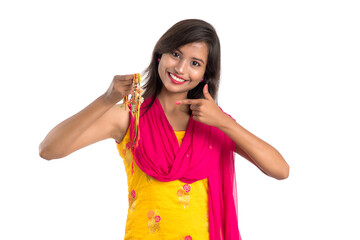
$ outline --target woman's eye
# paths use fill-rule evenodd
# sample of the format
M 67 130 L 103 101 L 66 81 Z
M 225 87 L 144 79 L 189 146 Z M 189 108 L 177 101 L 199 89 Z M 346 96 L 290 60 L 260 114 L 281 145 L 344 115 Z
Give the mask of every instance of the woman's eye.
M 181 57 L 180 56 L 178 53 L 174 52 L 172 52 L 172 55 L 177 58 Z
M 196 66 L 200 66 L 200 64 L 198 62 L 194 61 L 193 60 L 192 65 Z

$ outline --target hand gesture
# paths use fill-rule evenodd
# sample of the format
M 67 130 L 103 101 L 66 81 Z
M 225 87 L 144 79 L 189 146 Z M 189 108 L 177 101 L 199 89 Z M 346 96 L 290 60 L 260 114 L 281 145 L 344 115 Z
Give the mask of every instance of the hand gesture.
M 226 114 L 223 112 L 221 110 L 215 102 L 208 91 L 208 85 L 206 84 L 203 89 L 203 93 L 205 97 L 205 99 L 185 99 L 177 102 L 177 104 L 189 104 L 192 111 L 192 113 L 193 119 L 202 123 L 212 126 L 218 127 Z
M 115 75 L 108 89 L 105 93 L 105 95 L 106 99 L 112 102 L 115 104 L 131 93 L 133 89 L 133 82 L 134 76 L 133 74 L 131 75 Z

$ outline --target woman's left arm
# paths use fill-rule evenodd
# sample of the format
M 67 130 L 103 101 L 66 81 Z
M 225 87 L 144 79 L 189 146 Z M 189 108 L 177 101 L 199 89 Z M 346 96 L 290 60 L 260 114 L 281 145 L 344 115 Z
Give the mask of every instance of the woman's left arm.
M 289 174 L 289 166 L 280 153 L 276 149 L 247 130 L 240 125 L 220 109 L 212 98 L 207 89 L 207 85 L 205 85 L 203 92 L 206 99 L 187 99 L 179 101 L 177 104 L 189 104 L 193 115 L 193 119 L 208 125 L 214 126 L 222 131 L 236 143 L 236 152 L 254 164 L 267 175 L 279 180 L 287 178 Z
M 276 149 L 241 126 L 225 113 L 221 111 L 218 117 L 221 121 L 219 123 L 216 127 L 222 131 L 233 140 L 236 144 L 236 152 L 240 155 L 244 157 L 254 164 L 267 175 L 279 180 L 288 178 L 289 172 L 289 166 L 280 153 Z

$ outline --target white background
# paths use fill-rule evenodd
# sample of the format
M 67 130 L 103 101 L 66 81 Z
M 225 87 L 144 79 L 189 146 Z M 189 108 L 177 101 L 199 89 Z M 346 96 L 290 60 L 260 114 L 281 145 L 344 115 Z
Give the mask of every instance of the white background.
M 0 137 L 1 141 L 0 162 L 0 239 L 9 240 L 29 239 L 46 240 L 69 239 L 123 239 L 128 203 L 125 169 L 113 140 L 107 140 L 81 150 L 63 159 L 47 161 L 38 156 L 38 146 L 45 136 L 56 124 L 79 111 L 104 92 L 115 74 L 129 74 L 143 71 L 148 65 L 153 47 L 160 36 L 177 21 L 188 18 L 199 18 L 208 21 L 216 28 L 222 44 L 222 79 L 218 103 L 243 126 L 278 149 L 290 165 L 290 178 L 280 181 L 268 177 L 241 157 L 236 157 L 236 167 L 238 187 L 239 227 L 244 240 L 360 239 L 360 234 L 356 229 L 360 224 L 359 191 L 359 107 L 360 53 L 360 9 L 356 1 L 340 0 L 267 1 L 263 0 L 239 1 L 235 2 L 202 0 L 188 1 L 34 1 L 0 1 L 0 46 L 1 112 Z

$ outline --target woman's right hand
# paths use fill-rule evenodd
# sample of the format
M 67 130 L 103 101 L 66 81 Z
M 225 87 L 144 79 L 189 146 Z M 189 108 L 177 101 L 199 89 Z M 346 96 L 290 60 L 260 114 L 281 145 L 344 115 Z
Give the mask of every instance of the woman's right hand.
M 56 126 L 50 131 L 42 142 L 39 147 L 39 152 L 41 157 L 48 160 L 57 158 L 61 158 L 81 148 L 101 140 L 112 138 L 120 142 L 125 135 L 130 121 L 130 115 L 128 110 L 121 109 L 115 104 L 132 92 L 133 75 L 115 75 L 107 91 L 85 108 L 79 112 L 65 120 Z
M 113 103 L 115 104 L 131 93 L 133 88 L 133 83 L 134 75 L 115 75 L 109 87 L 105 93 L 104 96 L 108 101 Z

